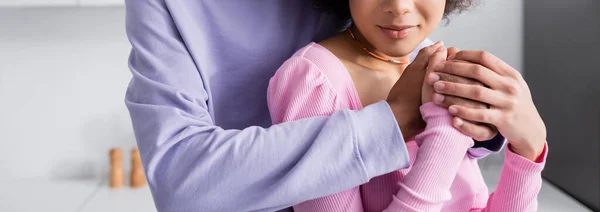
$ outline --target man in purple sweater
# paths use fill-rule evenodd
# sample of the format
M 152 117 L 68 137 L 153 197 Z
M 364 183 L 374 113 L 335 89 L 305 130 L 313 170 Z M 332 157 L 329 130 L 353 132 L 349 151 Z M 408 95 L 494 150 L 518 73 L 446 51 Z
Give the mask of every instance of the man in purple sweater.
M 300 202 L 341 191 L 365 183 L 371 178 L 405 167 L 409 164 L 404 138 L 413 136 L 419 129 L 409 124 L 420 118 L 418 114 L 401 114 L 403 102 L 380 102 L 358 111 L 341 110 L 328 117 L 318 117 L 271 126 L 266 100 L 266 91 L 269 80 L 280 65 L 298 49 L 312 41 L 318 41 L 338 32 L 343 26 L 333 18 L 312 9 L 310 0 L 221 0 L 126 0 L 127 31 L 132 47 L 129 64 L 133 76 L 125 99 L 132 119 L 137 141 L 156 206 L 159 211 L 273 211 L 282 210 Z M 500 135 L 483 143 L 469 152 L 472 156 L 481 157 L 500 150 L 505 140 Z M 471 128 L 472 135 L 489 138 L 497 133 L 484 125 Z

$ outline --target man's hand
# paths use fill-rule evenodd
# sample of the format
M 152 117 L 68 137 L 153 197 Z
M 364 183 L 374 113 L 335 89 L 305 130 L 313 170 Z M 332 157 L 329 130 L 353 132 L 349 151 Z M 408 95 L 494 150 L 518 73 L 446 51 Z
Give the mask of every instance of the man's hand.
M 477 101 L 460 97 L 448 96 L 437 94 L 433 91 L 433 86 L 435 82 L 440 81 L 452 82 L 462 84 L 478 86 L 484 87 L 484 84 L 475 80 L 461 76 L 445 73 L 433 73 L 436 66 L 441 63 L 446 61 L 447 58 L 455 55 L 460 50 L 454 47 L 452 47 L 447 49 L 447 54 L 442 51 L 439 51 L 433 54 L 429 64 L 423 92 L 425 93 L 425 89 L 431 89 L 433 92 L 427 92 L 429 98 L 440 105 L 447 108 L 453 104 L 459 105 L 470 108 L 481 109 L 489 107 L 487 104 Z M 495 126 L 488 124 L 473 122 L 469 120 L 465 120 L 455 116 L 453 122 L 461 122 L 461 125 L 456 125 L 457 129 L 465 134 L 470 136 L 477 141 L 486 141 L 492 139 L 499 133 Z
M 500 59 L 490 53 L 482 51 L 461 51 L 436 68 L 436 73 L 443 73 L 470 78 L 484 83 L 486 87 L 439 81 L 434 84 L 435 91 L 440 94 L 479 101 L 491 106 L 487 108 L 468 108 L 463 106 L 450 104 L 449 110 L 453 115 L 469 120 L 495 125 L 511 145 L 511 150 L 518 154 L 531 160 L 535 160 L 542 152 L 546 141 L 546 128 L 532 100 L 528 86 L 520 73 Z
M 453 55 L 459 50 L 455 48 L 444 49 L 442 42 L 437 42 L 431 46 L 423 48 L 412 63 L 407 67 L 402 75 L 391 90 L 387 100 L 391 107 L 395 117 L 406 141 L 409 141 L 424 129 L 425 125 L 419 110 L 422 100 L 422 91 L 423 83 L 427 69 L 434 67 L 429 67 L 430 59 L 436 52 L 448 51 L 448 57 Z M 462 132 L 472 137 L 476 140 L 483 141 L 491 139 L 497 134 L 497 130 L 492 125 L 473 123 L 469 123 L 466 128 Z M 469 108 L 484 108 L 487 104 L 462 98 L 450 98 L 445 101 L 447 106 L 452 105 L 460 105 Z M 449 74 L 439 74 L 439 80 L 466 84 L 483 85 L 477 81 Z

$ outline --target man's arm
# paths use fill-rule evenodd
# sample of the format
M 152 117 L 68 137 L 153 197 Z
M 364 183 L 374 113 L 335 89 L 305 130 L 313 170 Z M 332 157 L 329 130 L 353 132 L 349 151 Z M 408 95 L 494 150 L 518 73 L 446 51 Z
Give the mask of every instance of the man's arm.
M 132 47 L 129 63 L 133 76 L 126 95 L 126 103 L 131 116 L 137 141 L 156 206 L 161 211 L 273 211 L 307 200 L 315 195 L 322 196 L 360 185 L 373 177 L 408 166 L 404 141 L 388 104 L 382 102 L 359 111 L 340 110 L 327 117 L 318 117 L 280 124 L 269 128 L 252 127 L 241 130 L 225 130 L 215 125 L 207 106 L 208 97 L 203 79 L 181 38 L 165 4 L 162 0 L 127 0 L 127 31 Z

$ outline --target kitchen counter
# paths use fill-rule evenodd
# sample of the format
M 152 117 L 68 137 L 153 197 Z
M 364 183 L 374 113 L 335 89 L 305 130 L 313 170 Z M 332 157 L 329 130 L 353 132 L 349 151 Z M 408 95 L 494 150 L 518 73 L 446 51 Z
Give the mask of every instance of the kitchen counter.
M 156 211 L 150 191 L 147 186 L 137 189 L 126 187 L 114 190 L 109 188 L 105 182 L 83 181 L 62 181 L 40 180 L 4 180 L 0 182 L 0 211 L 21 212 L 40 211 L 81 212 L 151 212 Z M 539 211 L 544 212 L 584 212 L 591 211 L 547 182 L 544 182 L 541 193 L 538 198 L 539 202 Z M 493 183 L 488 184 L 490 190 L 495 189 L 499 174 L 499 169 L 482 169 L 485 180 Z

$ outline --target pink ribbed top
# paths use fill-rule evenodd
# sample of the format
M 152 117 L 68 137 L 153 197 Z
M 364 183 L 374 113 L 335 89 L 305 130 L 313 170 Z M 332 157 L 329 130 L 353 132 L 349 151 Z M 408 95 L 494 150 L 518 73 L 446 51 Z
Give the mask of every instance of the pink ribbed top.
M 373 178 L 364 184 L 332 195 L 300 203 L 294 207 L 295 211 L 342 211 L 347 212 L 370 211 L 497 211 L 508 212 L 537 211 L 537 196 L 542 185 L 541 172 L 544 166 L 547 150 L 546 146 L 539 161 L 533 162 L 514 153 L 507 148 L 504 164 L 496 190 L 490 196 L 476 160 L 468 156 L 467 151 L 473 144 L 473 140 L 451 126 L 451 116 L 447 110 L 432 103 L 427 103 L 420 108 L 423 117 L 427 124 L 425 131 L 406 144 L 410 157 L 410 167 Z M 311 43 L 297 52 L 282 65 L 270 82 L 268 90 L 268 104 L 274 124 L 310 117 L 328 115 L 339 109 L 361 110 L 362 106 L 353 82 L 346 68 L 336 56 L 319 44 Z

